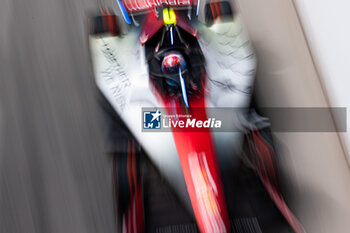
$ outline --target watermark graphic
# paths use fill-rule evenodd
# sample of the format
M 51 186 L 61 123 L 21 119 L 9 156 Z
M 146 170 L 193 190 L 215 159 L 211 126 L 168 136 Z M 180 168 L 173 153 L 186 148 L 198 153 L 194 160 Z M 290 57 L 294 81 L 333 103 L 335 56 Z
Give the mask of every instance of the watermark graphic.
M 160 108 L 142 108 L 143 120 L 142 132 L 147 132 L 204 132 L 208 131 L 219 132 L 245 132 L 251 129 L 257 129 L 268 128 L 273 132 L 347 132 L 347 108 L 260 108 L 256 109 L 246 108 L 193 108 L 184 110 L 179 108 L 170 109 Z
M 143 128 L 146 129 L 160 129 L 161 127 L 161 112 L 158 110 L 154 111 L 143 111 Z

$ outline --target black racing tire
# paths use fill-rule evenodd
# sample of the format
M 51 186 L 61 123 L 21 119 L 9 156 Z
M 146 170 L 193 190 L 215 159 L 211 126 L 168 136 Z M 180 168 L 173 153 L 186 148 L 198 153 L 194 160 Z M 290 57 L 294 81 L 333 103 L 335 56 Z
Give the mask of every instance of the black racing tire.
M 124 232 L 123 227 L 123 216 L 127 216 L 127 215 L 132 207 L 131 199 L 138 198 L 137 206 L 142 210 L 137 213 L 138 218 L 144 219 L 143 206 L 143 185 L 142 166 L 145 154 L 139 144 L 118 114 L 116 112 L 101 92 L 98 92 L 98 101 L 100 105 L 103 126 L 102 127 L 106 129 L 105 138 L 105 151 L 113 157 L 113 167 L 112 178 L 114 194 L 114 200 L 116 224 L 117 232 Z M 144 227 L 143 221 L 138 221 L 137 228 L 142 230 Z M 131 166 L 135 169 L 133 174 L 129 173 Z M 133 188 L 137 186 L 138 192 Z M 131 161 L 131 157 L 133 157 L 134 161 Z

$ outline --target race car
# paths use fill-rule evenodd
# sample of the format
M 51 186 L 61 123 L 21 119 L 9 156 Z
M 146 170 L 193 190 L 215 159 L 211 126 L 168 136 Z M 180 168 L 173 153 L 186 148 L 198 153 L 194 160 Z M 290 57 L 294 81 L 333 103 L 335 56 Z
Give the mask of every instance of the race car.
M 224 186 L 230 186 L 230 179 L 239 166 L 243 143 L 248 140 L 249 147 L 254 155 L 250 160 L 272 200 L 295 232 L 303 232 L 303 228 L 283 200 L 278 183 L 277 164 L 273 147 L 260 130 L 264 125 L 262 118 L 248 113 L 253 89 L 256 67 L 256 58 L 250 42 L 243 29 L 239 17 L 235 17 L 230 2 L 222 1 L 209 3 L 189 0 L 160 1 L 118 0 L 119 14 L 114 14 L 109 8 L 100 8 L 100 15 L 90 18 L 88 24 L 90 53 L 96 84 L 103 97 L 108 114 L 112 116 L 111 130 L 113 141 L 114 167 L 113 178 L 115 186 L 117 221 L 120 232 L 146 232 L 146 221 L 144 199 L 144 172 L 142 166 L 143 159 L 147 157 L 165 179 L 180 201 L 195 220 L 199 231 L 205 233 L 217 233 L 234 232 L 227 207 L 228 198 Z M 199 129 L 197 121 L 205 122 L 212 118 L 218 108 L 236 111 L 232 131 L 214 131 L 207 127 Z M 171 123 L 182 119 L 194 125 L 194 129 L 184 130 L 178 125 Z M 166 126 L 160 121 L 170 115 L 169 131 L 164 130 Z

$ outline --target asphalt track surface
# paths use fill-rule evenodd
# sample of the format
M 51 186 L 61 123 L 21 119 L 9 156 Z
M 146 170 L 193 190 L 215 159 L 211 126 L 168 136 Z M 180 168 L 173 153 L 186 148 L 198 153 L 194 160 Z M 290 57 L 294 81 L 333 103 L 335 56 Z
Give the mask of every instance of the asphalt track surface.
M 104 132 L 102 118 L 100 114 L 88 53 L 85 26 L 86 12 L 97 10 L 99 4 L 117 7 L 113 1 L 100 3 L 95 0 L 0 0 L 0 182 L 0 233 L 7 233 L 110 233 L 115 232 L 111 178 L 112 158 L 104 153 Z

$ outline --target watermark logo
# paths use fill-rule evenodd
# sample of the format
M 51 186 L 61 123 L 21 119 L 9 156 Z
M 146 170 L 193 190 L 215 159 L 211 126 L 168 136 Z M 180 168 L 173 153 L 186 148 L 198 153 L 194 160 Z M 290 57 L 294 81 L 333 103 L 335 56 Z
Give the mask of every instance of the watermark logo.
M 160 129 L 161 127 L 161 112 L 158 110 L 154 111 L 144 111 L 143 114 L 143 128 L 146 129 Z
M 273 132 L 347 132 L 347 108 L 259 108 L 260 111 L 270 118 L 260 116 L 255 110 L 248 108 L 189 108 L 191 109 L 175 108 L 168 109 L 162 108 L 142 108 L 141 115 L 142 132 L 241 132 L 245 133 L 252 129 L 261 129 L 268 128 Z

